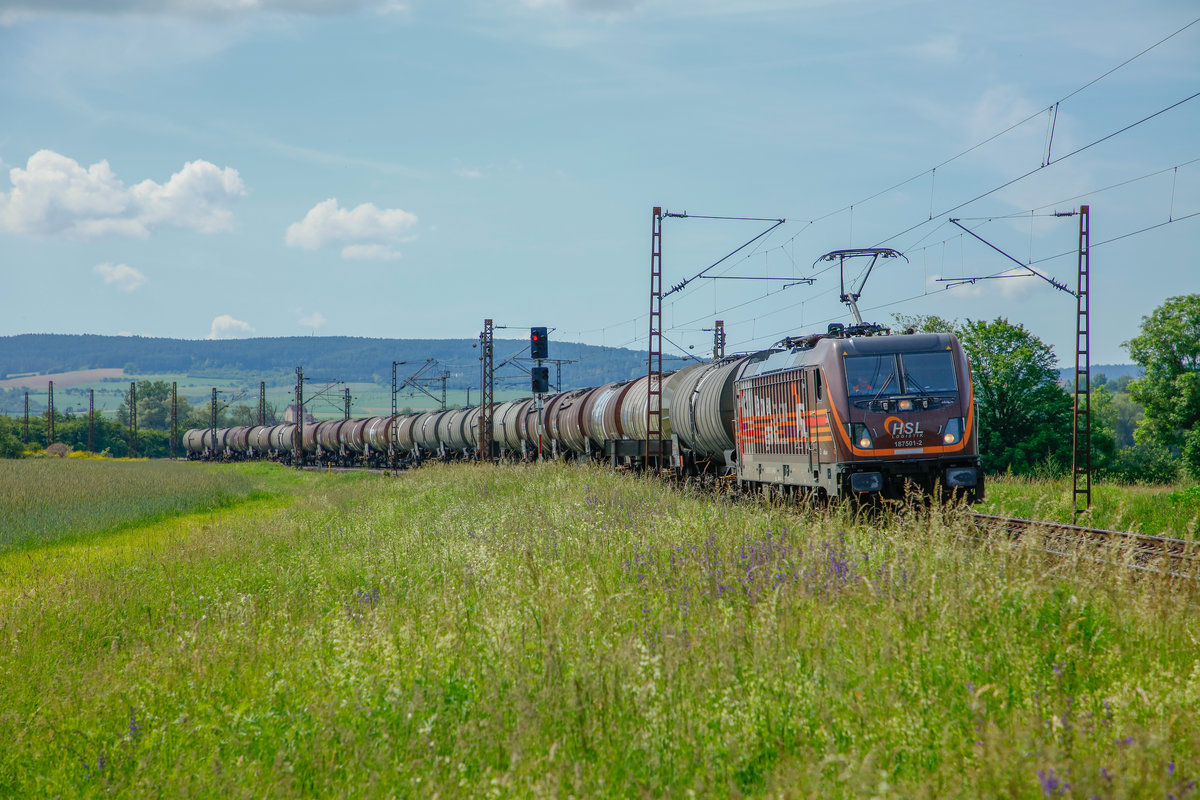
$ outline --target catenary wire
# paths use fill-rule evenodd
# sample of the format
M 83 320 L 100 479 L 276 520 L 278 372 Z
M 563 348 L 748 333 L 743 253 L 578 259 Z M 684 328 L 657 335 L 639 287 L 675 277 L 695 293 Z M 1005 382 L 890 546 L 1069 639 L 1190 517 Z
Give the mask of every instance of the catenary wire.
M 1053 103 L 937 164 L 864 198 L 812 219 L 786 242 L 774 249 L 783 249 L 784 245 L 792 242 L 806 229 L 815 223 L 852 209 L 906 185 L 929 174 L 935 174 L 938 168 L 946 166 L 1029 122 L 1089 88 L 1177 36 L 1200 22 L 1198 17 L 1117 65 L 1060 98 Z M 1055 159 L 1049 159 L 1038 167 L 936 215 L 931 213 L 929 218 L 883 240 L 874 246 L 880 246 L 908 233 L 937 218 L 943 217 L 1029 177 L 1047 167 L 1058 163 L 1125 132 L 1200 96 L 1199 92 Z M 594 333 L 637 323 L 648 318 L 646 313 L 625 321 L 590 329 L 579 333 Z M 622 347 L 637 341 L 637 337 L 617 346 Z

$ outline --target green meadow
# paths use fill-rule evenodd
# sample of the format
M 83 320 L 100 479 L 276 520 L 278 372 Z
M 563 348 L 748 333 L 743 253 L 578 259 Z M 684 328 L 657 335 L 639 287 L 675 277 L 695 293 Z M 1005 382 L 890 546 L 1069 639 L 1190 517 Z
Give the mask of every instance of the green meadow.
M 1128 485 L 1100 482 L 1093 484 L 1091 509 L 1076 518 L 1073 513 L 1073 484 L 1069 478 L 1037 479 L 1010 476 L 1002 479 L 990 479 L 986 488 L 987 500 L 975 510 L 984 513 L 1076 524 L 1112 530 L 1130 531 L 1186 539 L 1200 539 L 1200 485 L 1159 486 L 1155 485 Z
M 959 512 L 861 518 L 837 507 L 819 510 L 741 501 L 670 489 L 656 481 L 596 468 L 554 464 L 521 467 L 433 466 L 398 475 L 298 473 L 269 465 L 209 467 L 133 462 L 148 470 L 138 478 L 210 500 L 127 515 L 74 532 L 27 535 L 0 552 L 0 796 L 23 797 L 929 797 L 1192 797 L 1200 768 L 1200 588 L 1194 583 L 967 537 Z M 115 469 L 38 492 L 42 502 L 78 509 L 101 491 L 105 508 L 146 485 Z M 12 512 L 22 501 L 6 488 L 0 508 Z
M 230 469 L 183 462 L 37 458 L 20 460 L 0 459 L 0 553 L 17 548 L 33 547 L 171 518 L 180 514 L 230 505 L 251 497 L 265 496 L 265 486 L 293 483 L 297 477 L 270 465 L 248 465 Z

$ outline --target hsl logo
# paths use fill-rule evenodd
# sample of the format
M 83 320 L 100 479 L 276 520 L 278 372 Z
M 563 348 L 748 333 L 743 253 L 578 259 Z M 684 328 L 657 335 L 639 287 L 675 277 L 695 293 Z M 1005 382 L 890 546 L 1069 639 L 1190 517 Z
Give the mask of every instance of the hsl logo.
M 921 436 L 922 432 L 919 421 L 915 422 L 905 422 L 896 416 L 889 416 L 884 421 L 884 427 L 890 433 L 893 438 Z

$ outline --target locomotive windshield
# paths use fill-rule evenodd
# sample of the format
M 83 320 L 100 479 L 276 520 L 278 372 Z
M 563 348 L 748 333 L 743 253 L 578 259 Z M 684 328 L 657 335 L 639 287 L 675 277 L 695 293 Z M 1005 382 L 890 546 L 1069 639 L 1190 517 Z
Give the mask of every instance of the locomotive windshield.
M 952 354 L 948 351 L 918 353 L 890 354 L 845 357 L 844 361 L 849 395 L 851 399 L 888 397 L 907 394 L 925 395 L 957 392 L 956 378 Z
M 844 359 L 849 396 L 853 398 L 887 396 L 902 393 L 896 369 L 896 357 L 893 353 L 884 355 L 848 357 Z
M 948 351 L 921 353 L 905 353 L 900 356 L 903 369 L 903 382 L 908 393 L 923 394 L 948 393 L 957 391 L 957 386 L 952 354 Z

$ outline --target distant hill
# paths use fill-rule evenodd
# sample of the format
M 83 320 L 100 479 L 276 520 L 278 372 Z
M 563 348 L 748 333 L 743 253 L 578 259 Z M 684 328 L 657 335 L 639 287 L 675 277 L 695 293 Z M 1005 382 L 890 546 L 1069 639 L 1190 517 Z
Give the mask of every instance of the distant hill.
M 1135 364 L 1092 364 L 1089 369 L 1093 382 L 1097 376 L 1103 375 L 1109 381 L 1126 376 L 1133 378 L 1141 378 L 1144 374 L 1143 368 Z M 1060 379 L 1069 382 L 1073 380 L 1074 366 L 1059 369 Z
M 0 338 L 0 379 L 29 373 L 42 374 L 118 367 L 132 374 L 174 373 L 238 375 L 253 379 L 287 383 L 294 379 L 294 367 L 303 366 L 306 375 L 316 380 L 359 381 L 390 385 L 393 361 L 409 362 L 397 368 L 401 380 L 416 371 L 428 357 L 439 362 L 425 373 L 426 378 L 449 371 L 448 388 L 460 389 L 479 386 L 479 350 L 474 339 L 377 339 L 357 337 L 293 337 L 226 340 L 189 340 L 162 338 L 49 334 L 27 334 Z M 562 364 L 562 388 L 589 386 L 645 374 L 647 355 L 632 350 L 550 341 L 550 357 L 575 362 Z M 526 374 L 516 365 L 500 366 L 527 346 L 527 340 L 496 339 L 495 346 L 497 385 L 527 382 Z M 552 384 L 555 378 L 555 365 L 550 363 Z

